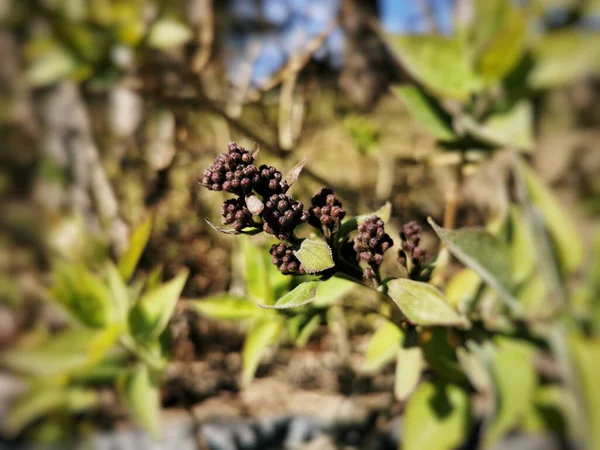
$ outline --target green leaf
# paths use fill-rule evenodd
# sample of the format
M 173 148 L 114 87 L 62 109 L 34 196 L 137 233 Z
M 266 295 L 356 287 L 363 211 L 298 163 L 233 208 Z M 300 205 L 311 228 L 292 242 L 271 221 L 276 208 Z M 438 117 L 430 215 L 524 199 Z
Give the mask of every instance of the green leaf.
M 463 101 L 467 100 L 470 94 L 479 89 L 481 84 L 473 71 L 466 46 L 461 40 L 451 39 L 436 35 L 409 36 L 405 35 L 398 36 L 386 35 L 385 40 L 404 69 L 408 72 L 428 90 L 434 94 Z
M 295 345 L 298 347 L 304 347 L 308 342 L 310 338 L 318 329 L 321 322 L 321 317 L 318 315 L 314 315 L 302 328 L 295 340 Z
M 470 421 L 470 407 L 468 395 L 461 389 L 451 384 L 433 383 L 428 381 L 421 383 L 408 402 L 405 413 L 403 450 L 421 450 L 425 449 L 448 450 L 458 448 L 465 439 L 467 434 Z
M 25 74 L 25 80 L 33 87 L 43 87 L 58 82 L 73 73 L 77 66 L 77 64 L 73 57 L 64 49 L 57 47 L 32 62 Z
M 511 5 L 507 5 L 502 18 L 501 24 L 483 51 L 479 56 L 477 64 L 478 71 L 486 82 L 496 82 L 500 80 L 514 68 L 521 58 L 524 52 L 527 27 L 526 17 L 523 12 Z
M 241 380 L 241 385 L 246 386 L 252 381 L 259 364 L 267 349 L 271 345 L 275 342 L 282 328 L 281 320 L 274 320 L 268 317 L 263 318 L 259 318 L 253 325 L 246 338 L 242 352 L 242 356 L 243 368 Z
M 112 262 L 108 262 L 106 270 L 106 275 L 108 287 L 111 292 L 112 307 L 114 312 L 114 319 L 120 323 L 124 323 L 126 320 L 130 305 L 129 295 L 126 284 L 124 282 L 116 266 Z
M 144 294 L 142 296 L 132 310 L 130 316 L 130 323 L 133 334 L 137 336 L 142 336 L 152 338 L 158 338 L 167 326 L 188 276 L 189 270 L 184 268 L 175 278 Z
M 456 352 L 456 345 L 458 338 L 451 328 L 433 327 L 419 334 L 419 344 L 423 351 L 424 358 L 427 362 L 428 368 L 435 374 L 438 379 L 464 386 L 468 385 L 468 380 L 458 360 Z
M 285 309 L 303 306 L 312 302 L 317 298 L 318 287 L 321 281 L 308 281 L 302 283 L 282 297 L 273 305 L 258 305 L 264 308 L 277 309 Z
M 322 308 L 330 306 L 340 299 L 343 299 L 357 286 L 355 282 L 336 277 L 332 277 L 318 284 L 317 297 L 313 304 L 314 308 Z
M 110 291 L 100 279 L 81 265 L 75 264 L 58 263 L 53 267 L 54 284 L 51 290 L 51 296 L 60 304 L 77 320 L 88 327 L 101 328 L 113 321 L 115 313 L 112 302 L 112 295 Z
M 151 47 L 161 49 L 167 49 L 179 46 L 191 39 L 192 33 L 188 27 L 179 21 L 172 19 L 160 19 L 152 25 L 148 37 L 148 45 Z
M 15 371 L 32 375 L 49 377 L 55 375 L 68 373 L 94 364 L 105 356 L 109 349 L 115 344 L 119 334 L 119 328 L 115 325 L 101 331 L 82 329 L 73 329 L 53 336 L 40 343 L 32 348 L 14 348 L 2 354 L 0 360 L 5 365 Z
M 510 213 L 510 228 L 511 240 L 510 244 L 511 254 L 511 259 L 513 270 L 513 279 L 515 283 L 520 283 L 526 280 L 532 273 L 536 266 L 536 259 L 535 240 L 531 229 L 526 222 L 521 211 L 516 206 L 512 206 Z
M 494 448 L 495 444 L 508 432 L 517 427 L 525 415 L 532 407 L 537 383 L 537 376 L 533 362 L 533 347 L 529 344 L 505 338 L 497 338 L 492 361 L 492 373 L 496 390 L 496 412 L 485 428 L 482 448 L 487 449 Z
M 148 216 L 134 231 L 131 237 L 129 246 L 127 250 L 120 258 L 118 264 L 118 269 L 124 281 L 128 281 L 133 274 L 141 256 L 143 251 L 146 246 L 151 234 L 152 226 L 152 217 Z
M 380 371 L 396 357 L 403 340 L 403 335 L 400 329 L 392 322 L 386 320 L 375 332 L 369 341 L 365 356 L 365 360 L 361 370 L 367 373 L 375 373 Z
M 474 388 L 479 392 L 483 394 L 490 395 L 493 391 L 493 383 L 492 376 L 488 367 L 488 356 L 491 352 L 491 345 L 484 344 L 480 346 L 472 341 L 467 341 L 467 348 L 461 347 L 457 348 L 456 352 L 457 358 L 465 374 Z
M 449 230 L 438 226 L 430 217 L 428 220 L 436 233 L 446 245 L 450 251 L 458 260 L 481 276 L 482 279 L 498 292 L 506 304 L 513 312 L 517 312 L 521 309 L 513 295 L 512 269 L 510 259 L 510 250 L 504 242 L 483 229 L 468 228 L 456 230 Z
M 471 269 L 465 268 L 455 274 L 449 281 L 445 289 L 446 301 L 453 307 L 459 311 L 466 311 L 469 305 L 475 298 L 481 284 L 481 279 L 479 275 Z
M 242 248 L 244 256 L 245 279 L 246 293 L 251 299 L 260 304 L 272 305 L 275 300 L 268 273 L 266 260 L 264 256 L 264 249 L 254 244 L 250 239 L 246 237 L 242 241 Z
M 519 162 L 519 168 L 520 172 L 525 181 L 529 195 L 533 204 L 541 210 L 546 227 L 552 238 L 559 260 L 560 266 L 565 273 L 571 273 L 579 267 L 583 259 L 583 245 L 579 237 L 579 234 L 570 217 L 554 197 L 550 190 L 525 162 Z
M 412 347 L 406 348 L 401 346 L 397 353 L 397 359 L 395 376 L 394 389 L 395 396 L 397 400 L 403 402 L 407 400 L 419 384 L 422 372 L 425 367 L 425 363 L 423 353 L 421 347 Z
M 219 320 L 242 320 L 252 318 L 265 313 L 255 303 L 245 298 L 226 293 L 222 293 L 208 297 L 186 302 L 186 307 L 204 316 Z
M 158 387 L 151 378 L 149 370 L 147 366 L 139 363 L 138 366 L 132 371 L 123 375 L 118 382 L 119 391 L 131 415 L 137 423 L 143 427 L 145 431 L 155 438 L 160 434 L 160 392 Z
M 457 313 L 446 301 L 442 293 L 436 288 L 429 284 L 408 279 L 394 279 L 388 283 L 388 295 L 399 308 L 409 321 L 415 324 L 427 326 L 441 325 L 442 326 L 468 326 L 468 322 L 466 318 Z
M 17 435 L 29 424 L 40 417 L 48 415 L 53 411 L 64 406 L 65 402 L 65 390 L 59 386 L 42 386 L 30 390 L 20 397 L 11 407 L 3 425 L 2 430 L 9 438 Z
M 541 38 L 534 48 L 534 54 L 535 64 L 529 76 L 528 81 L 532 87 L 542 89 L 561 86 L 571 83 L 589 74 L 598 73 L 599 67 L 597 62 L 600 58 L 600 33 L 591 30 L 587 31 L 572 28 L 550 33 Z
M 484 124 L 478 124 L 468 117 L 463 117 L 462 125 L 475 138 L 483 142 L 494 146 L 505 147 L 513 147 L 523 151 L 532 151 L 534 146 L 533 125 L 533 110 L 530 102 L 522 100 L 515 104 L 510 110 L 491 114 Z
M 432 98 L 428 96 L 416 86 L 404 85 L 393 87 L 393 92 L 400 97 L 411 115 L 429 132 L 438 139 L 446 141 L 452 140 L 456 137 L 452 129 L 451 118 L 436 104 Z
M 302 241 L 299 251 L 294 251 L 295 256 L 300 260 L 302 266 L 307 273 L 314 274 L 331 268 L 335 266 L 332 255 L 331 249 L 327 243 L 320 241 L 312 240 L 307 238 Z

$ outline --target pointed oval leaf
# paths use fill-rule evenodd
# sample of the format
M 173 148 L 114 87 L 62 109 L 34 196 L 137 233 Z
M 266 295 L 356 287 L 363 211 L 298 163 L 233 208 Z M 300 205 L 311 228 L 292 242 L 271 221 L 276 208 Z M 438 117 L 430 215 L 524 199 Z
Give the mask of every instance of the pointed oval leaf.
M 468 394 L 457 386 L 451 384 L 433 383 L 428 381 L 421 383 L 408 402 L 405 410 L 404 437 L 402 448 L 406 450 L 421 450 L 425 449 L 448 450 L 458 448 L 466 438 L 470 421 L 470 407 Z
M 291 189 L 292 186 L 297 180 L 300 174 L 307 162 L 307 158 L 305 157 L 304 157 L 288 172 L 285 178 L 285 181 Z
M 123 323 L 127 319 L 127 315 L 130 305 L 129 295 L 126 284 L 124 282 L 116 266 L 111 262 L 107 264 L 106 275 L 107 283 L 112 295 L 111 296 L 115 318 L 119 323 Z
M 134 231 L 131 237 L 129 246 L 125 253 L 120 258 L 118 264 L 118 269 L 124 281 L 128 281 L 133 274 L 145 247 L 150 237 L 152 228 L 152 217 L 148 216 Z
M 150 47 L 161 49 L 167 49 L 181 45 L 188 41 L 192 36 L 191 30 L 184 24 L 176 20 L 167 18 L 156 21 L 151 28 L 147 40 Z
M 328 307 L 349 294 L 353 289 L 357 287 L 357 284 L 352 281 L 336 277 L 332 277 L 320 283 L 318 288 L 317 297 L 313 304 L 314 307 L 319 308 Z
M 438 95 L 463 101 L 467 99 L 471 93 L 479 89 L 482 84 L 473 71 L 469 58 L 468 50 L 463 42 L 458 39 L 452 39 L 436 35 L 386 35 L 385 39 L 387 44 L 398 59 L 403 68 L 408 72 L 429 91 Z
M 49 415 L 53 411 L 64 406 L 66 392 L 59 386 L 54 386 L 50 388 L 44 387 L 30 390 L 23 395 L 12 405 L 1 427 L 3 434 L 9 437 L 17 436 L 28 424 L 41 417 Z
M 238 235 L 243 233 L 234 229 L 233 228 L 229 229 L 217 226 L 207 218 L 204 218 L 205 222 L 212 228 L 216 231 L 220 232 L 220 233 L 232 235 Z
M 569 216 L 553 195 L 550 190 L 525 162 L 519 162 L 519 169 L 526 183 L 531 200 L 536 206 L 540 208 L 543 214 L 544 222 L 553 240 L 561 267 L 566 273 L 570 273 L 578 268 L 582 262 L 584 253 L 583 249 L 583 245 L 579 237 L 580 234 Z
M 268 316 L 257 320 L 253 325 L 246 338 L 242 352 L 242 357 L 243 367 L 241 381 L 241 386 L 247 386 L 252 380 L 260 362 L 268 347 L 273 344 L 281 331 L 282 325 L 279 320 L 274 320 Z
M 465 268 L 454 275 L 447 284 L 445 291 L 446 298 L 449 304 L 459 311 L 466 311 L 470 302 L 474 300 L 481 283 L 481 279 L 479 275 L 471 269 Z
M 228 293 L 223 293 L 208 297 L 195 300 L 190 300 L 186 302 L 186 307 L 191 310 L 195 311 L 204 316 L 219 320 L 243 320 L 255 317 L 263 312 L 255 303 L 243 297 L 236 296 Z
M 403 102 L 411 115 L 429 132 L 438 139 L 446 141 L 452 140 L 456 137 L 452 129 L 451 117 L 437 105 L 432 98 L 429 97 L 422 91 L 418 87 L 409 85 L 395 86 L 392 90 Z
M 299 250 L 294 252 L 295 256 L 299 259 L 304 270 L 308 273 L 317 273 L 331 268 L 335 266 L 332 255 L 331 249 L 327 243 L 320 241 L 312 240 L 307 238 L 303 240 Z
M 244 270 L 246 294 L 254 301 L 260 304 L 272 305 L 275 300 L 271 284 L 267 267 L 268 263 L 264 256 L 264 249 L 248 238 L 242 239 L 242 248 L 244 256 Z
M 401 345 L 404 337 L 402 331 L 392 322 L 386 320 L 373 334 L 370 340 L 366 351 L 364 363 L 361 370 L 367 373 L 375 373 L 380 371 L 389 363 L 394 360 Z
M 394 279 L 388 283 L 388 295 L 399 308 L 409 321 L 415 324 L 427 326 L 432 326 L 436 325 L 445 326 L 468 326 L 468 320 L 456 312 L 446 301 L 442 293 L 436 288 L 429 284 L 408 279 Z
M 117 384 L 121 395 L 124 400 L 133 419 L 139 424 L 153 437 L 157 437 L 160 432 L 159 420 L 160 408 L 160 394 L 158 386 L 152 381 L 147 365 L 139 364 L 134 371 L 125 374 L 119 379 Z
M 395 396 L 397 400 L 403 402 L 407 400 L 419 384 L 422 372 L 425 367 L 425 362 L 422 349 L 418 346 L 406 348 L 401 346 L 397 353 L 397 359 L 395 376 L 394 389 Z
M 150 338 L 155 338 L 159 337 L 167 326 L 188 276 L 189 270 L 184 268 L 175 278 L 144 294 L 142 296 L 132 310 L 130 316 L 130 323 L 133 334 L 139 336 Z
M 449 230 L 438 226 L 430 217 L 428 220 L 436 233 L 456 258 L 466 266 L 470 268 L 480 275 L 485 282 L 498 292 L 508 307 L 517 314 L 521 309 L 513 294 L 514 286 L 512 280 L 512 269 L 510 261 L 510 252 L 506 244 L 498 238 L 483 229 L 470 229 Z
M 323 282 L 315 280 L 316 281 L 308 281 L 302 283 L 282 297 L 273 305 L 258 305 L 264 308 L 277 309 L 288 309 L 303 306 L 312 302 L 317 298 L 318 286 Z

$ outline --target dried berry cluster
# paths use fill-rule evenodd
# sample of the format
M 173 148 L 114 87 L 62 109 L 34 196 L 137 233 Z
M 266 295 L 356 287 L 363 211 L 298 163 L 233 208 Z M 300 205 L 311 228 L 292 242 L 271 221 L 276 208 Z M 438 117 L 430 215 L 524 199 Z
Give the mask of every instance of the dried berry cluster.
M 284 241 L 292 240 L 297 226 L 307 221 L 309 212 L 304 211 L 302 202 L 296 201 L 286 194 L 290 186 L 283 179 L 282 173 L 272 166 L 262 165 L 258 168 L 254 164 L 255 156 L 234 142 L 230 142 L 227 153 L 219 154 L 203 175 L 202 184 L 209 190 L 231 192 L 239 197 L 223 202 L 221 213 L 222 224 L 229 225 L 238 233 L 248 231 L 255 232 L 260 229 Z M 282 250 L 273 254 L 274 262 L 284 273 L 301 273 L 300 263 L 289 248 L 280 243 Z
M 274 265 L 276 265 L 280 272 L 284 274 L 301 274 L 305 273 L 301 266 L 300 262 L 294 254 L 292 249 L 283 242 L 278 244 L 273 244 L 270 250 L 270 254 L 272 255 L 272 261 Z
M 342 207 L 342 203 L 336 198 L 333 191 L 329 188 L 324 187 L 315 193 L 311 200 L 311 207 L 309 210 L 309 224 L 318 229 L 323 231 L 324 235 L 329 238 L 339 230 L 342 219 L 345 217 L 346 213 Z
M 358 234 L 355 236 L 353 249 L 357 252 L 359 262 L 366 263 L 366 265 L 363 269 L 363 278 L 369 280 L 374 279 L 383 260 L 383 254 L 394 244 L 390 237 L 385 231 L 384 226 L 384 222 L 377 216 L 371 216 L 358 226 Z
M 298 201 L 294 201 L 291 197 L 285 194 L 273 194 L 264 204 L 264 209 L 262 213 L 262 217 L 264 221 L 263 230 L 268 233 L 276 236 L 281 240 L 288 240 L 292 237 L 295 227 L 304 222 L 308 219 L 308 213 L 303 210 L 303 203 Z
M 425 251 L 419 246 L 421 238 L 422 229 L 416 222 L 412 221 L 404 225 L 400 233 L 401 243 L 402 248 L 398 252 L 400 265 L 401 264 L 406 267 L 411 278 L 419 274 L 423 267 L 425 259 Z

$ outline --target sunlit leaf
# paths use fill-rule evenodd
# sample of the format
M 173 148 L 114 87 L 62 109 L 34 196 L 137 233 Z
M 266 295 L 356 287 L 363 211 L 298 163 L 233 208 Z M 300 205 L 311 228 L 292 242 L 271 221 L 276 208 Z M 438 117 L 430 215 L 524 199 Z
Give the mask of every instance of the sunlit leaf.
M 276 301 L 275 305 L 259 305 L 264 308 L 283 309 L 293 308 L 303 306 L 312 302 L 317 298 L 318 287 L 321 282 L 319 281 L 308 281 L 302 283 Z
M 333 304 L 337 301 L 344 298 L 357 286 L 355 282 L 336 277 L 332 277 L 319 284 L 316 298 L 313 304 L 314 307 L 321 307 L 321 308 L 329 306 Z
M 260 247 L 247 238 L 242 239 L 242 249 L 244 257 L 244 270 L 246 293 L 251 299 L 260 304 L 272 305 L 275 300 L 269 278 L 265 259 L 263 254 L 265 249 Z
M 470 269 L 463 269 L 455 274 L 449 281 L 445 290 L 446 299 L 448 303 L 459 311 L 465 311 L 465 310 L 469 303 L 473 301 L 478 291 L 481 284 L 481 278 L 477 273 Z
M 388 283 L 388 295 L 400 309 L 410 322 L 415 324 L 427 326 L 439 325 L 444 326 L 456 325 L 463 326 L 467 326 L 468 322 L 466 318 L 457 313 L 446 301 L 442 293 L 436 288 L 429 284 L 408 279 L 394 279 Z
M 129 295 L 126 284 L 124 282 L 116 266 L 111 262 L 106 265 L 106 278 L 111 294 L 111 298 L 113 306 L 114 316 L 115 320 L 121 323 L 126 320 L 130 305 Z
M 375 373 L 379 371 L 395 359 L 403 340 L 403 335 L 398 326 L 391 322 L 386 320 L 373 334 L 369 342 L 366 352 L 362 370 L 367 373 Z
M 451 118 L 429 97 L 416 86 L 406 85 L 401 85 L 393 88 L 393 92 L 402 100 L 411 115 L 429 132 L 438 139 L 443 140 L 451 140 L 455 138 L 451 123 Z
M 118 264 L 119 272 L 124 280 L 128 281 L 133 274 L 145 247 L 150 237 L 152 226 L 152 217 L 149 216 L 141 222 L 132 234 L 128 248 L 124 254 L 120 258 Z
M 386 35 L 386 42 L 404 69 L 408 72 L 429 91 L 440 96 L 462 100 L 466 100 L 471 93 L 479 89 L 481 84 L 474 73 L 470 62 L 467 48 L 461 40 L 448 38 L 436 35 Z
M 148 39 L 148 46 L 160 49 L 167 49 L 179 46 L 191 39 L 192 33 L 188 27 L 179 21 L 172 19 L 160 19 L 153 24 L 149 32 Z
M 508 246 L 501 240 L 482 229 L 467 228 L 456 230 L 450 230 L 439 227 L 430 217 L 429 222 L 440 239 L 445 243 L 452 254 L 467 267 L 473 270 L 494 289 L 499 293 L 504 301 L 513 311 L 518 312 L 520 308 L 513 294 L 512 270 L 510 260 L 510 252 Z
M 131 372 L 124 374 L 118 383 L 119 391 L 131 415 L 135 420 L 139 424 L 153 437 L 158 437 L 160 430 L 159 416 L 160 412 L 160 395 L 159 388 L 151 378 L 148 368 L 144 364 L 140 364 Z
M 456 349 L 456 355 L 460 365 L 471 384 L 478 392 L 490 395 L 493 391 L 493 383 L 492 376 L 488 367 L 491 362 L 492 349 L 488 342 L 480 345 L 472 341 L 468 341 L 466 347 L 460 347 Z
M 395 396 L 398 401 L 406 401 L 416 388 L 419 383 L 425 364 L 422 349 L 417 346 L 407 348 L 400 346 L 397 355 L 394 389 Z
M 25 74 L 25 78 L 32 87 L 43 87 L 57 82 L 73 73 L 77 65 L 75 59 L 65 50 L 61 48 L 56 48 L 46 54 L 41 56 L 35 60 L 33 62 Z
M 228 293 L 223 293 L 208 297 L 186 302 L 186 307 L 204 316 L 219 320 L 242 320 L 255 317 L 265 313 L 255 303 L 243 297 L 236 296 Z
M 278 336 L 282 328 L 282 323 L 278 320 L 273 320 L 270 318 L 259 318 L 253 325 L 246 338 L 242 352 L 243 371 L 242 372 L 241 382 L 242 386 L 247 386 L 252 380 L 260 362 L 268 347 L 274 343 Z
M 308 342 L 310 338 L 318 329 L 321 323 L 321 317 L 318 315 L 314 315 L 302 328 L 299 333 L 295 341 L 295 345 L 298 347 L 304 347 Z
M 130 316 L 130 322 L 132 331 L 134 335 L 152 338 L 156 338 L 160 336 L 169 322 L 188 276 L 189 270 L 185 268 L 173 279 L 148 292 L 144 293 L 132 310 Z
M 560 265 L 564 272 L 570 273 L 577 269 L 581 263 L 583 258 L 583 246 L 577 230 L 569 216 L 557 200 L 555 199 L 550 190 L 536 174 L 529 167 L 526 163 L 520 161 L 519 168 L 520 172 L 526 183 L 527 187 L 532 203 L 541 210 L 545 224 L 553 240 L 559 259 Z
M 526 17 L 524 12 L 511 5 L 508 5 L 502 17 L 500 26 L 496 31 L 479 56 L 477 66 L 479 72 L 484 80 L 488 82 L 495 82 L 500 80 L 513 69 L 520 59 L 524 51 L 527 26 Z
M 303 240 L 299 250 L 294 252 L 295 256 L 300 260 L 302 268 L 308 273 L 317 273 L 331 268 L 335 266 L 332 255 L 332 251 L 328 244 L 322 241 L 311 240 L 307 238 Z
M 50 337 L 31 348 L 13 348 L 3 353 L 0 357 L 2 364 L 18 372 L 32 375 L 49 376 L 66 373 L 94 364 L 105 356 L 107 352 L 116 342 L 119 332 L 118 326 L 112 326 L 104 330 L 97 331 L 82 329 L 74 329 Z
M 544 35 L 536 45 L 534 49 L 535 64 L 528 80 L 531 85 L 536 88 L 550 88 L 571 83 L 589 74 L 598 72 L 599 68 L 597 61 L 600 57 L 600 34 L 596 31 L 570 28 L 570 29 L 557 31 Z
M 527 412 L 532 406 L 537 382 L 537 377 L 533 363 L 533 348 L 530 344 L 504 338 L 496 338 L 492 365 L 492 372 L 496 394 L 496 413 L 486 425 L 483 437 L 483 449 L 491 449 L 508 432 L 517 427 Z
M 448 450 L 458 448 L 466 438 L 470 421 L 470 409 L 469 398 L 466 392 L 454 385 L 450 384 L 434 383 L 427 381 L 421 383 L 408 402 L 405 412 L 403 450 L 421 450 L 425 449 Z
M 64 406 L 66 393 L 64 389 L 59 386 L 43 386 L 31 390 L 20 397 L 15 403 L 11 405 L 7 416 L 4 423 L 1 427 L 3 432 L 8 436 L 14 436 L 21 432 L 26 426 L 35 420 L 50 413 L 55 410 Z

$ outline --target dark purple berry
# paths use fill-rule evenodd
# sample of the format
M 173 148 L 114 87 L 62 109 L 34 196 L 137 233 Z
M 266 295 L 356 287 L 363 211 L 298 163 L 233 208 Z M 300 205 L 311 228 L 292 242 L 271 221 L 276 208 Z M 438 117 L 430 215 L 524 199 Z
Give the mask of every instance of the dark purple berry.
M 346 213 L 342 208 L 342 204 L 335 196 L 333 191 L 329 188 L 324 187 L 315 193 L 311 200 L 311 207 L 309 210 L 309 224 L 322 231 L 328 237 L 339 230 L 340 224 Z
M 363 223 L 358 226 L 358 234 L 355 236 L 353 249 L 357 253 L 359 262 L 365 264 L 363 271 L 363 279 L 370 280 L 376 276 L 377 271 L 383 260 L 383 254 L 393 245 L 393 241 L 385 231 L 383 221 L 377 216 L 373 216 L 366 219 Z
M 245 228 L 253 226 L 252 216 L 242 199 L 232 199 L 223 203 L 221 211 L 221 220 L 223 224 L 230 225 L 236 230 L 240 231 Z
M 284 243 L 277 244 L 273 244 L 270 250 L 270 254 L 272 255 L 272 261 L 274 265 L 276 265 L 280 272 L 284 274 L 303 274 L 305 273 L 298 258 L 293 253 L 292 249 Z
M 277 237 L 281 240 L 288 240 L 292 237 L 295 227 L 307 221 L 308 213 L 303 210 L 303 203 L 295 201 L 289 196 L 285 194 L 273 194 L 265 203 L 261 216 L 264 222 L 263 229 L 264 231 Z

